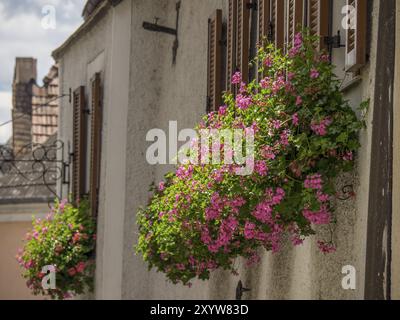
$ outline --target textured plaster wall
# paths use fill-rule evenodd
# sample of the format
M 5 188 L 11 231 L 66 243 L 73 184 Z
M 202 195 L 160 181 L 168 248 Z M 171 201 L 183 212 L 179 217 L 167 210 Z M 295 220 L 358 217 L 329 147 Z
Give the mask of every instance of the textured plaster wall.
M 91 87 L 90 81 L 96 72 L 101 72 L 102 83 L 103 87 L 103 118 L 101 180 L 102 186 L 100 190 L 98 225 L 97 257 L 96 266 L 96 292 L 99 292 L 99 297 L 102 289 L 103 277 L 103 263 L 107 258 L 107 252 L 104 251 L 105 223 L 105 203 L 106 187 L 107 158 L 109 142 L 108 118 L 109 110 L 111 53 L 112 23 L 112 12 L 108 11 L 92 26 L 85 29 L 77 38 L 73 43 L 66 48 L 60 60 L 60 93 L 68 93 L 70 89 L 73 91 L 80 86 L 85 86 L 85 90 L 87 102 L 91 101 L 90 89 Z M 67 98 L 61 99 L 59 126 L 59 139 L 65 142 L 67 147 L 68 142 L 72 144 L 72 135 L 73 107 Z M 88 117 L 88 137 L 90 137 L 90 120 Z M 64 185 L 64 197 L 68 196 L 68 190 Z M 87 151 L 90 150 L 90 139 L 88 139 Z M 89 151 L 87 157 L 87 168 L 89 168 Z M 68 150 L 65 150 L 65 160 L 68 156 Z M 89 176 L 87 176 L 87 190 L 89 183 Z
M 240 278 L 220 271 L 215 272 L 208 283 L 195 283 L 191 290 L 166 283 L 164 276 L 147 270 L 141 259 L 133 254 L 132 245 L 136 241 L 135 214 L 138 208 L 146 204 L 149 196 L 147 186 L 153 181 L 158 182 L 170 167 L 162 166 L 152 167 L 147 164 L 145 158 L 146 149 L 149 145 L 145 140 L 146 133 L 153 128 L 167 129 L 169 120 L 177 120 L 180 128 L 192 127 L 205 111 L 206 71 L 207 19 L 216 8 L 223 8 L 226 15 L 226 1 L 205 1 L 183 0 L 180 21 L 180 43 L 176 66 L 171 66 L 173 37 L 164 34 L 150 33 L 140 28 L 143 20 L 151 21 L 153 16 L 161 16 L 160 24 L 170 26 L 175 25 L 175 1 L 133 1 L 130 108 L 128 114 L 127 173 L 127 193 L 125 227 L 123 282 L 123 298 L 168 298 L 172 299 L 189 298 L 233 299 L 239 278 L 252 290 L 243 298 L 265 299 L 363 299 L 366 232 L 368 204 L 371 130 L 370 130 L 372 106 L 367 117 L 368 129 L 361 134 L 362 147 L 357 160 L 357 170 L 352 174 L 345 175 L 338 180 L 338 187 L 353 183 L 357 195 L 357 199 L 344 202 L 337 202 L 337 214 L 338 222 L 333 231 L 333 237 L 338 246 L 338 253 L 326 257 L 318 251 L 314 239 L 307 240 L 303 247 L 294 249 L 289 246 L 279 254 L 262 253 L 262 263 L 257 267 L 250 269 L 245 268 L 243 262 L 239 260 Z M 345 95 L 354 106 L 373 96 L 373 83 L 376 46 L 376 28 L 378 1 L 374 0 L 372 43 L 370 61 L 361 74 L 361 81 L 346 89 Z M 344 291 L 341 286 L 342 268 L 345 264 L 355 266 L 357 273 L 357 290 Z M 339 77 L 343 76 L 344 50 L 339 48 L 333 53 Z M 335 30 L 341 29 L 341 8 L 345 1 L 337 0 L 335 4 Z M 331 237 L 328 229 L 317 230 L 320 237 Z

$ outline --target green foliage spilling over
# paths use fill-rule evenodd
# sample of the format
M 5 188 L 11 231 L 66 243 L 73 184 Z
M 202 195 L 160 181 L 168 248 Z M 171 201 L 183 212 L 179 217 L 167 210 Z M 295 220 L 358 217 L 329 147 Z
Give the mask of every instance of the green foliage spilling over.
M 23 277 L 27 279 L 27 285 L 35 295 L 42 295 L 49 296 L 54 299 L 64 299 L 92 291 L 93 287 L 94 264 L 93 255 L 96 241 L 95 228 L 95 221 L 91 218 L 87 201 L 81 201 L 77 207 L 65 201 L 56 202 L 52 211 L 44 220 L 33 220 L 33 230 L 27 234 L 24 247 L 18 251 L 17 259 L 23 270 Z M 55 288 L 44 288 L 42 282 L 51 286 L 50 271 L 55 273 Z
M 190 163 L 182 165 L 173 173 L 167 174 L 165 180 L 160 183 L 148 205 L 138 213 L 139 239 L 136 249 L 150 266 L 164 273 L 174 283 L 182 283 L 190 286 L 192 279 L 208 279 L 211 271 L 220 268 L 236 273 L 234 261 L 238 257 L 245 257 L 250 265 L 259 262 L 257 251 L 261 247 L 273 252 L 278 252 L 284 239 L 288 237 L 295 246 L 301 245 L 306 237 L 315 234 L 316 227 L 335 223 L 333 201 L 336 194 L 334 180 L 341 172 L 353 170 L 355 153 L 360 147 L 358 136 L 365 123 L 360 121 L 340 91 L 340 82 L 335 76 L 328 56 L 315 51 L 313 45 L 317 39 L 304 34 L 297 34 L 293 48 L 286 54 L 269 45 L 260 49 L 255 63 L 260 66 L 258 79 L 248 84 L 242 82 L 240 72 L 233 75 L 233 82 L 237 87 L 237 94 L 226 93 L 225 105 L 205 117 L 196 130 L 213 129 L 243 129 L 246 135 L 255 134 L 254 171 L 247 175 L 239 175 L 238 170 L 244 165 L 220 163 L 216 164 L 202 164 Z M 318 239 L 317 244 L 322 253 L 334 253 L 335 246 L 331 239 Z M 362 103 L 359 110 L 367 108 L 367 103 Z M 223 161 L 227 155 L 223 149 Z M 195 138 L 192 145 L 199 143 Z

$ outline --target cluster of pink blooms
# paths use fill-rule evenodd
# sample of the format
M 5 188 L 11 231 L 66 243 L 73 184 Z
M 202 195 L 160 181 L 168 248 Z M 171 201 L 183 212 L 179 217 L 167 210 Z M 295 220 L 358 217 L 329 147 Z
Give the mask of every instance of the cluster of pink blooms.
M 268 168 L 265 161 L 256 161 L 254 168 L 255 172 L 258 174 L 263 177 L 267 175 L 268 173 Z
M 322 178 L 320 174 L 316 174 L 308 176 L 307 177 L 304 183 L 304 187 L 307 189 L 311 189 L 320 190 L 322 189 L 323 182 Z
M 209 231 L 208 227 L 204 226 L 202 230 L 201 237 L 202 242 L 207 245 L 208 249 L 211 253 L 217 253 L 220 249 L 224 247 L 224 252 L 229 252 L 228 246 L 232 240 L 235 232 L 239 224 L 237 218 L 232 215 L 222 221 L 219 230 L 218 236 L 216 240 L 213 240 Z
M 273 160 L 277 157 L 276 156 L 272 147 L 270 146 L 264 146 L 261 150 L 261 154 L 263 158 L 271 160 Z
M 311 124 L 311 128 L 317 135 L 321 136 L 325 136 L 327 133 L 327 127 L 332 124 L 332 120 L 329 118 L 325 118 L 319 123 L 318 123 L 314 121 Z
M 193 165 L 189 165 L 187 168 L 184 166 L 179 167 L 176 172 L 176 176 L 181 179 L 184 180 L 189 179 L 192 177 L 194 168 Z
M 267 189 L 265 194 L 266 198 L 265 200 L 258 204 L 252 214 L 257 220 L 269 226 L 270 231 L 269 233 L 265 233 L 261 231 L 256 228 L 255 224 L 250 222 L 246 223 L 244 235 L 246 239 L 253 239 L 258 240 L 262 242 L 267 245 L 270 245 L 273 252 L 278 252 L 280 248 L 281 237 L 284 230 L 281 224 L 278 223 L 279 218 L 280 218 L 278 214 L 274 216 L 273 211 L 275 206 L 281 203 L 285 196 L 284 190 L 278 187 L 275 192 L 271 189 Z
M 294 223 L 288 227 L 288 231 L 290 235 L 290 239 L 293 245 L 295 246 L 299 246 L 303 244 L 304 242 L 304 241 L 301 237 L 300 233 L 300 229 L 298 228 L 297 224 Z
M 311 223 L 317 225 L 325 225 L 330 223 L 331 221 L 331 216 L 327 206 L 326 205 L 322 205 L 319 211 L 315 212 L 314 212 L 308 209 L 304 209 L 303 212 L 304 217 Z
M 232 84 L 240 84 L 242 80 L 242 76 L 240 72 L 236 72 L 232 77 Z
M 267 189 L 265 194 L 266 200 L 258 204 L 252 214 L 255 218 L 261 222 L 265 223 L 274 224 L 274 219 L 272 215 L 273 211 L 273 207 L 281 203 L 285 196 L 285 191 L 281 188 L 277 188 L 275 193 L 271 188 Z
M 299 54 L 300 51 L 302 47 L 303 43 L 303 39 L 301 33 L 298 33 L 295 35 L 293 47 L 289 50 L 289 57 L 293 58 L 294 57 Z
M 238 94 L 236 98 L 236 103 L 238 108 L 244 110 L 248 109 L 251 106 L 252 102 L 252 98 L 244 95 L 242 94 Z
M 298 113 L 296 113 L 292 115 L 292 122 L 294 126 L 298 126 L 299 122 L 299 120 Z
M 238 197 L 232 200 L 231 200 L 226 197 L 221 197 L 218 193 L 214 193 L 211 197 L 211 202 L 210 207 L 206 208 L 205 212 L 205 216 L 207 221 L 218 219 L 226 208 L 231 212 L 235 214 L 239 214 L 239 210 L 246 202 L 242 197 Z
M 265 78 L 260 81 L 260 85 L 262 89 L 266 89 L 269 88 L 270 84 L 270 79 L 271 78 L 267 77 Z
M 79 274 L 83 273 L 86 267 L 86 266 L 85 262 L 79 262 L 76 266 L 69 269 L 68 270 L 68 274 L 71 276 L 76 276 L 74 275 Z
M 327 243 L 323 241 L 318 241 L 317 243 L 319 248 L 322 253 L 327 254 L 333 253 L 336 252 L 336 247 L 331 243 Z
M 351 152 L 346 152 L 343 157 L 343 160 L 348 161 L 352 161 L 354 157 L 353 154 L 353 152 L 349 151 Z
M 297 96 L 296 99 L 296 106 L 301 106 L 303 102 L 303 101 L 301 96 Z

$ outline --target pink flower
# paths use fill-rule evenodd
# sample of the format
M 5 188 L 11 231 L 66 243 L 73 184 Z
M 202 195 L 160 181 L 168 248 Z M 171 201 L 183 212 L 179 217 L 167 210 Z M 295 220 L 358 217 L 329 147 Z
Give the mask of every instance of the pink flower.
M 255 164 L 255 168 L 254 168 L 256 173 L 257 173 L 261 176 L 266 176 L 268 172 L 268 169 L 266 164 L 265 161 L 257 161 Z
M 70 292 L 66 292 L 65 294 L 64 292 L 63 298 L 65 299 L 69 299 L 73 298 L 73 296 Z
M 319 202 L 324 203 L 329 201 L 330 196 L 322 193 L 323 192 L 319 191 L 317 193 L 317 197 L 319 201 Z
M 280 136 L 280 144 L 283 146 L 288 146 L 289 144 L 289 132 L 286 130 L 282 132 Z
M 336 247 L 331 243 L 327 243 L 323 241 L 317 241 L 318 247 L 322 253 L 327 254 L 333 253 L 336 252 Z
M 287 75 L 287 77 L 288 81 L 292 81 L 294 79 L 295 75 L 296 74 L 292 72 L 288 72 Z
M 268 55 L 264 61 L 264 65 L 269 68 L 273 65 L 273 61 L 271 57 L 269 56 Z
M 256 253 L 252 254 L 247 260 L 246 265 L 247 267 L 251 267 L 257 265 L 261 260 L 260 256 Z
M 236 98 L 236 103 L 238 108 L 244 110 L 248 109 L 250 106 L 252 102 L 252 101 L 251 97 L 247 97 L 241 94 L 238 94 Z
M 176 176 L 181 179 L 184 180 L 190 179 L 192 177 L 194 168 L 192 167 L 194 166 L 190 165 L 186 168 L 183 166 L 179 167 L 176 172 Z
M 232 84 L 240 84 L 242 80 L 242 74 L 240 72 L 236 72 L 232 77 Z
M 348 161 L 352 161 L 353 159 L 353 152 L 349 151 L 351 152 L 347 152 L 343 157 L 343 160 Z
M 320 174 L 316 174 L 308 176 L 307 177 L 304 183 L 304 187 L 307 189 L 310 189 L 321 190 L 323 182 Z
M 77 274 L 78 273 L 83 273 L 85 269 L 86 266 L 84 262 L 80 262 L 76 267 Z
M 294 126 L 298 126 L 299 122 L 298 114 L 296 113 L 292 115 L 292 122 Z
M 266 159 L 273 160 L 277 157 L 276 156 L 273 151 L 273 148 L 269 146 L 264 146 L 261 151 L 261 155 Z
M 296 99 L 296 106 L 298 106 L 302 105 L 303 101 L 301 96 L 297 96 Z
M 321 54 L 320 61 L 325 62 L 329 62 L 330 60 L 330 56 L 326 54 L 323 54 L 322 56 Z
M 226 106 L 222 106 L 219 108 L 219 112 L 218 112 L 220 116 L 222 116 L 226 115 L 227 111 L 227 107 Z
M 180 263 L 181 264 L 176 264 L 176 268 L 180 271 L 184 271 L 186 268 L 184 264 Z
M 68 269 L 68 271 L 67 271 L 70 276 L 72 276 L 76 275 L 77 272 L 75 268 L 71 267 L 73 268 Z
M 277 120 L 273 120 L 272 123 L 272 127 L 275 129 L 280 129 L 281 127 L 281 121 Z
M 317 79 L 320 75 L 321 74 L 317 71 L 319 70 L 313 69 L 312 69 L 310 73 L 310 77 L 313 79 Z
M 263 79 L 260 81 L 260 85 L 262 89 L 266 89 L 269 87 L 270 83 L 269 80 L 270 82 L 269 78 L 264 78 L 266 79 Z
M 316 134 L 320 136 L 324 136 L 327 135 L 327 127 L 332 124 L 332 120 L 329 118 L 325 118 L 319 123 L 318 123 L 314 121 L 311 124 L 311 128 Z
M 80 241 L 81 237 L 80 233 L 78 232 L 77 232 L 73 235 L 72 240 L 72 241 L 74 244 Z
M 246 222 L 244 230 L 244 235 L 245 239 L 250 240 L 255 238 L 256 234 L 255 229 L 256 229 L 256 225 L 255 224 L 250 222 Z
M 302 33 L 301 35 L 301 33 L 297 33 L 295 36 L 294 41 L 294 47 L 301 47 L 303 43 Z
M 160 182 L 158 188 L 160 192 L 161 190 L 161 192 L 165 190 L 165 183 L 164 182 Z
M 304 209 L 303 212 L 303 216 L 311 223 L 317 225 L 324 225 L 329 224 L 331 220 L 331 216 L 329 212 L 328 211 L 327 206 L 323 205 L 318 212 L 314 212 L 308 209 Z

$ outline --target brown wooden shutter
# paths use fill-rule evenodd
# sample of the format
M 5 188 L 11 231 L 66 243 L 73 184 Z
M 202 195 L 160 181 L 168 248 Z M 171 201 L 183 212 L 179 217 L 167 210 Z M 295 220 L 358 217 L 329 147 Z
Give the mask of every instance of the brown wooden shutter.
M 308 16 L 307 20 L 308 26 L 312 35 L 319 36 L 321 40 L 317 44 L 317 50 L 321 51 L 328 48 L 325 43 L 325 37 L 329 36 L 329 12 L 330 8 L 329 5 L 329 1 L 325 0 L 308 0 Z
M 261 42 L 265 39 L 269 40 L 268 39 L 270 29 L 271 13 L 271 0 L 259 0 L 258 11 L 258 20 L 259 24 L 258 37 L 258 41 L 261 45 Z
M 207 111 L 213 111 L 217 110 L 221 104 L 222 98 L 222 10 L 216 10 L 215 14 L 209 19 L 208 28 L 208 72 L 207 95 Z
M 361 68 L 366 62 L 366 51 L 367 19 L 367 0 L 347 0 L 347 5 L 355 8 L 354 14 L 355 24 L 355 29 L 351 28 L 347 28 L 346 33 L 346 56 L 345 67 L 346 71 L 350 72 L 354 72 Z M 349 12 L 349 27 L 351 19 L 350 12 Z
M 82 86 L 75 90 L 73 94 L 73 155 L 72 178 L 72 192 L 73 200 L 76 201 L 81 198 L 85 192 L 86 170 L 86 130 L 85 95 L 85 88 Z
M 250 25 L 249 27 L 250 19 L 250 8 L 251 0 L 239 0 L 238 3 L 237 28 L 237 40 L 236 61 L 237 69 L 242 73 L 242 77 L 243 81 L 247 83 L 249 79 L 249 60 L 250 38 Z
M 274 42 L 276 47 L 280 49 L 284 49 L 285 37 L 285 5 L 284 0 L 272 0 L 271 10 L 273 39 Z
M 295 39 L 295 34 L 301 30 L 299 28 L 303 27 L 304 23 L 303 13 L 304 9 L 304 5 L 303 0 L 288 0 L 287 5 L 287 46 L 290 47 L 293 45 L 294 37 Z
M 92 87 L 91 116 L 91 146 L 90 169 L 90 203 L 92 214 L 93 216 L 97 216 L 98 207 L 99 191 L 100 182 L 101 140 L 102 122 L 101 83 L 100 74 L 97 72 L 92 80 Z
M 226 56 L 227 63 L 226 90 L 235 93 L 235 87 L 232 83 L 232 76 L 236 71 L 236 46 L 237 14 L 238 0 L 229 0 L 228 22 L 227 25 L 227 58 Z

